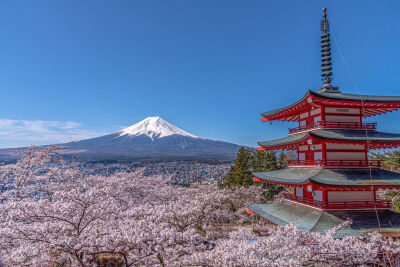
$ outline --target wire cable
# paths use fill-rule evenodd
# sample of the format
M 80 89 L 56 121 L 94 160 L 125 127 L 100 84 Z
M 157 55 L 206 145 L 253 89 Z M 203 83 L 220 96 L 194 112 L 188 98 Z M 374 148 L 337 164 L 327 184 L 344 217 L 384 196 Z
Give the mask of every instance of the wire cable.
M 331 31 L 336 46 L 339 52 L 341 58 L 350 77 L 355 88 L 358 92 L 361 101 L 362 115 L 366 114 L 365 109 L 364 100 L 361 94 L 361 92 L 353 75 L 344 57 L 340 47 L 338 43 L 333 30 L 331 26 L 330 28 L 330 33 Z M 374 189 L 372 174 L 372 168 L 368 163 L 369 159 L 368 158 L 368 153 L 367 156 L 366 160 L 369 167 L 369 173 L 371 184 L 371 189 L 373 192 L 375 197 L 374 198 L 374 208 L 377 219 L 378 227 L 380 230 L 381 228 L 380 220 L 376 204 L 376 193 Z M 369 153 L 370 149 L 370 142 L 368 133 L 368 129 L 365 129 L 366 136 L 367 140 L 367 150 Z

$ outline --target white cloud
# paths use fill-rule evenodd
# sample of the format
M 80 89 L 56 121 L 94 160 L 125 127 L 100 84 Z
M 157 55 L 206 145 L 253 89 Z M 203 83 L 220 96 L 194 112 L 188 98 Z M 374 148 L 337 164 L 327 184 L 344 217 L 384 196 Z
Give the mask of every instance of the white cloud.
M 102 132 L 84 129 L 80 123 L 69 121 L 56 121 L 34 120 L 23 120 L 1 119 L 0 117 L 0 147 L 6 147 L 27 146 L 33 144 L 38 145 L 60 143 L 90 138 L 107 134 Z

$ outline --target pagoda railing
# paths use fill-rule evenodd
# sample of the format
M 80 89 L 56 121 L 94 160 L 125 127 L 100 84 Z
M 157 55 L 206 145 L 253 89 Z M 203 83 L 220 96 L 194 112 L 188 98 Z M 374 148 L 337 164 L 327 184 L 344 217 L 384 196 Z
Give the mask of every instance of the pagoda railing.
M 377 123 L 370 123 L 348 122 L 330 122 L 320 121 L 318 122 L 313 124 L 309 124 L 302 126 L 294 128 L 289 128 L 289 134 L 292 134 L 300 132 L 307 131 L 312 129 L 325 128 L 346 129 L 359 129 L 372 130 L 376 130 L 377 126 Z
M 381 167 L 381 161 L 379 160 L 314 160 L 310 161 L 304 160 L 288 160 L 288 166 L 314 166 L 319 167 L 317 166 L 332 167 L 372 167 L 377 168 Z
M 300 197 L 290 194 L 285 194 L 285 198 L 290 200 L 309 205 L 319 208 L 324 209 L 338 209 L 342 210 L 347 209 L 372 209 L 376 208 L 381 209 L 391 209 L 391 202 L 386 200 L 356 201 L 339 201 L 323 202 L 311 199 Z

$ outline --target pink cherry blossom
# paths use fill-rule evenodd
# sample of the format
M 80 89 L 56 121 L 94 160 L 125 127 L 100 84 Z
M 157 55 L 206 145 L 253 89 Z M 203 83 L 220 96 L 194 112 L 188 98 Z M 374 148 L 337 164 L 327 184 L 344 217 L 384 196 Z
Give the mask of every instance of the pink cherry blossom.
M 76 169 L 67 167 L 58 153 L 60 147 L 52 146 L 44 148 L 31 147 L 17 164 L 6 165 L 1 168 L 2 178 L 8 189 L 1 194 L 0 225 L 0 261 L 6 266 L 52 266 L 56 263 L 62 266 L 94 266 L 102 255 L 111 255 L 121 261 L 124 266 L 299 266 L 308 265 L 347 266 L 376 264 L 383 261 L 382 254 L 387 263 L 399 256 L 399 243 L 375 233 L 362 237 L 352 237 L 334 238 L 335 233 L 350 221 L 324 234 L 301 231 L 293 224 L 282 227 L 257 224 L 246 212 L 246 204 L 263 202 L 263 189 L 258 186 L 243 188 L 221 189 L 214 185 L 193 185 L 187 188 L 170 184 L 171 177 L 152 176 L 146 177 L 142 168 L 132 172 L 116 173 L 110 176 L 84 176 Z

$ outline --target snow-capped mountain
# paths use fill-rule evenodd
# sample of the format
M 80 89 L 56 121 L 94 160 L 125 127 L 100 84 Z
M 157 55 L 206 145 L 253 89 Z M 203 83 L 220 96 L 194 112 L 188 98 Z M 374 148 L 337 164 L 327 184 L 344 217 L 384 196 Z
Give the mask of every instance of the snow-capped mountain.
M 128 135 L 129 136 L 136 136 L 145 135 L 152 139 L 156 138 L 160 138 L 173 135 L 178 135 L 190 137 L 195 138 L 200 138 L 187 132 L 166 121 L 160 117 L 149 117 L 135 124 L 120 131 L 120 136 Z
M 64 153 L 73 155 L 80 158 L 93 159 L 146 159 L 153 158 L 165 160 L 175 159 L 200 158 L 233 159 L 240 146 L 227 142 L 210 140 L 196 136 L 183 130 L 159 117 L 149 117 L 133 125 L 111 134 L 99 137 L 62 144 L 68 147 Z

